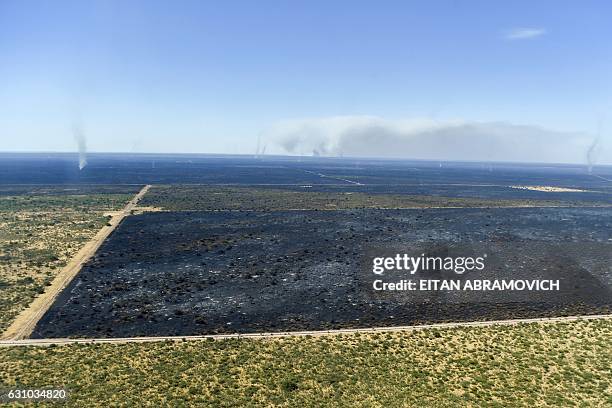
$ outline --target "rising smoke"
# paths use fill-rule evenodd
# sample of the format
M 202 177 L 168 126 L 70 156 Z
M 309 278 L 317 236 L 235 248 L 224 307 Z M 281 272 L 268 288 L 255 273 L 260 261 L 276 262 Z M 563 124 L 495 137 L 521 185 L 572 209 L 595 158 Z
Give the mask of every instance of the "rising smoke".
M 598 135 L 598 137 L 594 139 L 592 143 L 587 150 L 586 159 L 587 157 L 588 171 L 590 175 L 592 173 L 593 167 L 596 163 L 600 152 L 601 144 L 601 139 Z
M 267 145 L 267 143 L 264 143 L 262 148 L 261 141 L 261 134 L 259 134 L 257 138 L 257 142 L 255 154 L 255 158 L 259 158 L 265 156 Z
M 73 134 L 78 147 L 79 165 L 79 170 L 82 170 L 87 164 L 87 150 L 86 137 L 84 131 L 80 125 L 75 124 L 73 127 Z
M 269 140 L 275 140 L 287 154 L 309 154 L 325 156 L 337 156 L 341 155 L 361 157 L 404 158 L 444 161 L 453 160 L 581 163 L 584 159 L 583 153 L 592 139 L 587 134 L 556 131 L 534 126 L 518 125 L 505 122 L 481 122 L 456 120 L 442 121 L 427 119 L 393 121 L 373 116 L 344 116 L 336 117 L 279 121 L 263 134 Z
M 601 152 L 601 120 L 598 125 L 598 129 L 596 137 L 594 138 L 592 142 L 589 146 L 587 150 L 586 157 L 588 168 L 588 173 L 591 174 L 594 166 L 596 163 Z

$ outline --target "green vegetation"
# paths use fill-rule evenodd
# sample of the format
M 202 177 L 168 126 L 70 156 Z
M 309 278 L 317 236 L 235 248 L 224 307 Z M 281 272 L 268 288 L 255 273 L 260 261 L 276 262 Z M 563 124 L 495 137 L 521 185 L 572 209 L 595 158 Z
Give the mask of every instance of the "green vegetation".
M 566 202 L 551 200 L 501 199 L 468 198 L 413 195 L 371 194 L 356 192 L 322 192 L 305 190 L 297 191 L 267 188 L 174 185 L 172 186 L 153 186 L 141 202 L 142 206 L 155 207 L 171 211 L 187 211 L 244 210 L 267 211 L 304 209 L 309 210 L 361 209 L 365 208 L 380 209 L 450 207 L 504 207 L 605 205 L 596 203 Z
M 19 312 L 26 308 L 37 295 L 44 292 L 57 273 L 76 253 L 109 219 L 103 213 L 122 208 L 132 196 L 131 194 L 99 194 L 81 195 L 65 194 L 65 187 L 38 187 L 37 192 L 31 194 L 0 196 L 0 332 L 4 331 Z M 61 190 L 63 194 L 50 194 L 54 189 Z
M 51 185 L 29 185 L 25 184 L 19 185 L 12 184 L 10 185 L 0 185 L 0 197 L 5 196 L 18 196 L 22 195 L 35 196 L 79 195 L 106 194 L 135 194 L 144 186 L 140 185 L 114 185 L 92 184 L 73 184 Z
M 143 406 L 260 406 L 433 407 L 480 406 L 504 407 L 525 406 L 611 406 L 612 320 L 592 320 L 561 323 L 539 323 L 510 326 L 480 327 L 315 337 L 299 337 L 263 340 L 241 339 L 206 341 L 81 345 L 46 347 L 16 347 L 0 349 L 0 379 L 4 387 L 66 387 L 72 393 L 67 406 Z

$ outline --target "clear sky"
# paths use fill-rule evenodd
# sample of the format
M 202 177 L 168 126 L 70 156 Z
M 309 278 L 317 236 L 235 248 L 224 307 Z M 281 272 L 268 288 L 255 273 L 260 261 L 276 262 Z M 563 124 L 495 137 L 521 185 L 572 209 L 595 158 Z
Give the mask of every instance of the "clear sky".
M 553 132 L 572 132 L 595 138 L 599 122 L 604 146 L 611 144 L 612 117 L 612 2 L 604 1 L 212 1 L 50 1 L 0 0 L 0 151 L 74 151 L 73 126 L 83 128 L 90 151 L 253 153 L 260 134 L 271 152 L 289 151 L 287 143 L 277 143 L 287 128 L 312 129 L 327 138 L 339 138 L 370 119 L 383 128 L 392 126 L 401 139 L 415 133 L 406 120 L 452 128 L 453 124 L 502 123 L 506 126 L 524 125 Z M 340 117 L 352 123 L 339 130 L 335 124 Z M 612 163 L 612 154 L 603 152 L 602 161 Z

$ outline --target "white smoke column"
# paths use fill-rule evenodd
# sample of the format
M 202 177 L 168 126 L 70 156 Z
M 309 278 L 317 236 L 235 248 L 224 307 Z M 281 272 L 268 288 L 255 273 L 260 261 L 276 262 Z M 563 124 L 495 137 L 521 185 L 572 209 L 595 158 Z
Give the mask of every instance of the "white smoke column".
M 255 158 L 258 158 L 260 154 L 260 153 L 261 135 L 258 135 L 257 140 L 256 150 L 255 154 Z
M 87 164 L 87 151 L 86 138 L 84 133 L 80 126 L 76 125 L 73 128 L 73 132 L 76 143 L 77 142 L 79 158 L 79 170 L 82 170 Z
M 587 151 L 586 157 L 588 166 L 588 173 L 591 174 L 594 166 L 597 161 L 597 159 L 601 150 L 601 119 L 598 125 L 598 130 L 597 134 L 595 138 L 589 147 Z
M 600 148 L 599 150 L 600 144 L 600 139 L 598 138 L 597 137 L 589 147 L 587 153 L 588 173 L 591 174 L 594 166 L 597 160 L 597 158 Z

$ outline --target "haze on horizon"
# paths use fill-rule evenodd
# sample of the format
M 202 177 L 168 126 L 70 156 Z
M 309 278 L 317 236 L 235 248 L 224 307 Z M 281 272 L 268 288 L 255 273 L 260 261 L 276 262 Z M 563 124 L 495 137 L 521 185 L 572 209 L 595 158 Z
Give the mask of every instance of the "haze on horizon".
M 516 1 L 506 3 L 477 1 L 288 2 L 114 1 L 7 1 L 0 2 L 0 151 L 77 151 L 77 143 L 91 151 L 118 152 L 252 154 L 265 148 L 270 154 L 367 156 L 440 160 L 467 160 L 612 164 L 612 27 L 609 23 L 612 5 L 604 0 L 569 3 Z

